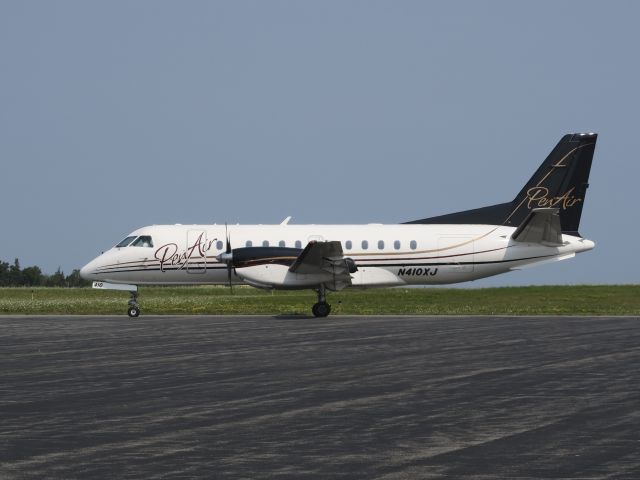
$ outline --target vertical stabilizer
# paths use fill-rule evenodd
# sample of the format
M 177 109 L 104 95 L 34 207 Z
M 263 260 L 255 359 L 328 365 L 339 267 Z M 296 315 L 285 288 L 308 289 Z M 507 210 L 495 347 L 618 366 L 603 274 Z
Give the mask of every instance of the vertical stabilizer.
M 596 133 L 577 133 L 565 135 L 551 152 L 513 201 L 496 205 L 414 221 L 406 223 L 435 224 L 480 224 L 503 225 L 517 227 L 527 218 L 533 209 L 546 208 L 558 208 L 562 233 L 579 236 L 578 230 L 582 211 L 588 186 L 588 181 L 597 138 Z

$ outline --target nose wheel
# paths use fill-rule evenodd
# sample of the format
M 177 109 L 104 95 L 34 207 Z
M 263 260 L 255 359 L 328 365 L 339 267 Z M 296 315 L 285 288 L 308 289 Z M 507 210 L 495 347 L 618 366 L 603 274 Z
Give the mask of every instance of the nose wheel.
M 131 298 L 128 303 L 127 313 L 129 317 L 134 318 L 138 317 L 140 314 L 140 310 L 138 302 L 138 292 L 131 291 Z
M 324 285 L 320 285 L 318 292 L 318 302 L 314 304 L 312 308 L 312 312 L 314 316 L 319 318 L 326 317 L 330 314 L 331 309 L 331 305 L 326 302 L 325 288 Z

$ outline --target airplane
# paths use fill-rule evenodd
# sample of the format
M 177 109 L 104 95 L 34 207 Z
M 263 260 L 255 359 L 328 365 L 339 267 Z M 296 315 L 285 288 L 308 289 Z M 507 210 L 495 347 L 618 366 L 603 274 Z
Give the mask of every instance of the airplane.
M 131 317 L 139 316 L 138 286 L 154 284 L 172 285 L 213 284 L 229 285 L 243 284 L 266 289 L 314 289 L 317 293 L 317 301 L 311 309 L 315 317 L 327 317 L 332 309 L 327 300 L 327 291 L 339 291 L 346 288 L 361 288 L 445 284 L 465 282 L 545 263 L 565 260 L 595 247 L 594 242 L 582 237 L 578 231 L 597 137 L 596 133 L 573 133 L 563 137 L 530 179 L 512 201 L 480 208 L 396 224 L 338 225 L 291 225 L 288 217 L 278 225 L 153 225 L 138 229 L 83 267 L 80 272 L 83 279 L 92 280 L 94 288 L 130 291 L 127 314 Z

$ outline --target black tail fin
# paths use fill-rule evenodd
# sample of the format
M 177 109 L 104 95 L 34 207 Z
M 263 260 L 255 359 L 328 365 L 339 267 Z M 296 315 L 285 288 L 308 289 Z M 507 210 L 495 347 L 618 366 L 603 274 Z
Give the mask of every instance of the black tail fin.
M 588 133 L 586 134 L 569 134 L 564 136 L 520 192 L 512 202 L 409 222 L 411 224 L 484 224 L 514 226 L 519 226 L 533 208 L 559 208 L 560 222 L 563 233 L 579 236 L 578 230 L 583 206 L 588 185 L 588 179 L 597 138 L 597 134 Z

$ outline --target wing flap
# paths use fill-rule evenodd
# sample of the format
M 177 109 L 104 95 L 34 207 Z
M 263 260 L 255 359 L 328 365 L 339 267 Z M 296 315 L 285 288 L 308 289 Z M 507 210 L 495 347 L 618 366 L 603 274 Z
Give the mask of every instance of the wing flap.
M 351 273 L 355 268 L 353 261 L 344 257 L 340 241 L 310 241 L 289 269 L 290 272 L 298 274 L 315 275 L 326 277 L 327 273 L 332 275 L 332 282 L 323 282 L 328 289 L 335 290 L 340 290 L 352 284 L 351 279 Z
M 324 272 L 327 265 L 343 259 L 342 247 L 340 241 L 328 241 L 324 242 L 310 241 L 289 269 L 289 272 L 303 274 L 314 274 Z

